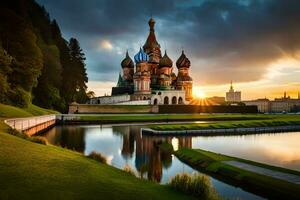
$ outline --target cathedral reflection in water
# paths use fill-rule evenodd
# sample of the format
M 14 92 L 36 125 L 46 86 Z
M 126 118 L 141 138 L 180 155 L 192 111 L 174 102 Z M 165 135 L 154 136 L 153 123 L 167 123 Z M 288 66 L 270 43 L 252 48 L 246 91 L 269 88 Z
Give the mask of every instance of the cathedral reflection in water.
M 182 147 L 188 148 L 192 148 L 192 137 L 175 137 L 165 136 L 167 137 L 142 135 L 140 126 L 112 126 L 114 127 L 104 128 L 111 131 L 109 136 L 103 134 L 99 128 L 91 128 L 76 126 L 62 126 L 52 129 L 44 135 L 50 143 L 56 145 L 84 153 L 89 153 L 85 150 L 89 147 L 88 151 L 94 150 L 107 156 L 107 155 L 112 154 L 114 159 L 123 165 L 129 160 L 133 162 L 130 167 L 135 168 L 138 174 L 142 178 L 147 178 L 152 181 L 161 182 L 163 170 L 171 167 L 172 163 L 172 155 L 171 153 L 160 148 L 160 144 L 165 143 L 172 144 L 175 150 Z M 122 152 L 109 152 L 119 148 Z M 106 141 L 104 137 L 109 137 L 111 141 Z M 91 136 L 97 135 L 97 138 L 90 138 Z M 91 143 L 96 143 L 96 147 L 92 145 Z M 91 129 L 94 131 L 91 133 Z
M 134 157 L 135 152 L 135 167 L 139 174 L 143 178 L 147 178 L 152 181 L 161 182 L 163 167 L 167 169 L 171 166 L 172 162 L 172 155 L 170 152 L 161 150 L 159 145 L 163 143 L 167 143 L 173 145 L 174 150 L 183 147 L 188 148 L 192 148 L 192 137 L 173 137 L 169 136 L 161 137 L 156 136 L 142 135 L 140 127 L 134 126 L 129 126 L 125 127 L 113 127 L 113 132 L 121 134 L 123 138 L 122 155 L 124 159 L 130 158 Z

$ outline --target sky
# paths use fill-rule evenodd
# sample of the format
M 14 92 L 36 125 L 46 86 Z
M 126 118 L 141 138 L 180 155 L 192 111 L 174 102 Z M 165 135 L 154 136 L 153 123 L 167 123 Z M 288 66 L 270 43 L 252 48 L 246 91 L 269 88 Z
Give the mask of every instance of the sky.
M 48 10 L 52 19 L 56 19 L 65 38 L 75 37 L 79 40 L 87 59 L 86 63 L 89 80 L 88 85 L 88 90 L 92 90 L 98 95 L 110 94 L 112 86 L 116 85 L 119 73 L 121 69 L 120 63 L 124 57 L 127 49 L 132 58 L 144 44 L 149 32 L 148 20 L 152 15 L 156 22 L 155 31 L 157 39 L 161 46 L 162 53 L 166 49 L 173 62 L 174 73 L 178 73 L 175 64 L 183 48 L 191 63 L 190 74 L 193 79 L 194 93 L 204 93 L 208 96 L 224 96 L 232 79 L 235 89 L 242 92 L 242 99 L 246 100 L 266 97 L 271 99 L 282 96 L 285 90 L 292 97 L 296 98 L 300 87 L 300 1 L 296 0 L 166 0 L 89 0 L 85 1 L 79 0 L 36 0 Z

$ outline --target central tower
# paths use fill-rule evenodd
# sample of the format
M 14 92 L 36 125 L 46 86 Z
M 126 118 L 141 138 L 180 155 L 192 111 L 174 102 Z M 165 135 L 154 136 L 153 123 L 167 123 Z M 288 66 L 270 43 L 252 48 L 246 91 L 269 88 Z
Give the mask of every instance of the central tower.
M 154 25 L 155 27 L 155 22 L 153 18 L 150 18 L 149 22 L 148 22 L 150 29 L 148 37 L 143 47 L 145 54 L 146 52 L 149 56 L 149 61 L 150 63 L 154 63 L 158 64 L 160 60 L 161 56 L 160 44 L 157 42 L 155 34 Z
M 148 20 L 149 28 L 149 34 L 147 39 L 143 47 L 145 54 L 146 52 L 149 56 L 149 62 L 148 60 L 149 69 L 151 73 L 151 88 L 156 89 L 160 88 L 159 87 L 159 83 L 158 80 L 159 72 L 158 68 L 159 62 L 161 58 L 161 54 L 160 45 L 157 41 L 156 38 L 154 26 L 155 26 L 155 20 L 151 17 L 149 21 Z

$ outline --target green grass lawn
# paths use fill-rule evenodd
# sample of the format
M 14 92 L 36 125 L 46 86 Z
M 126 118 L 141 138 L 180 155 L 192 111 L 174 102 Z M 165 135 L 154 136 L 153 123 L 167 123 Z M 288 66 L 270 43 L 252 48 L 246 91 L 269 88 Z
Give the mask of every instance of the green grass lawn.
M 81 154 L 58 147 L 36 144 L 0 131 L 0 199 L 188 199 L 191 198 L 173 190 L 169 187 L 138 179 L 120 170 L 85 157 Z
M 0 104 L 0 187 L 0 199 L 100 199 L 138 199 L 136 200 L 145 199 L 194 199 L 192 197 L 176 191 L 169 186 L 161 185 L 148 181 L 139 179 L 123 171 L 88 158 L 79 153 L 51 145 L 42 145 L 8 134 L 9 127 L 3 123 L 3 119 L 14 117 L 26 117 L 43 114 L 57 113 L 54 111 L 46 110 L 33 105 L 25 109 L 18 108 L 11 106 Z
M 35 105 L 31 104 L 26 108 L 21 108 L 15 107 L 10 105 L 0 104 L 0 118 L 5 118 L 24 117 L 28 117 L 40 115 L 54 114 L 58 114 L 59 112 L 47 109 L 42 108 Z
M 278 171 L 288 173 L 295 174 L 300 176 L 300 172 L 282 168 L 278 167 L 271 166 L 246 160 L 215 153 L 198 149 L 187 149 L 183 148 L 175 152 L 175 154 L 179 159 L 193 167 L 199 170 L 224 179 L 233 181 L 236 184 L 244 188 L 245 189 L 249 189 L 253 192 L 257 191 L 264 194 L 274 196 L 278 195 L 281 197 L 289 197 L 289 199 L 297 199 L 300 195 L 300 185 L 293 184 L 285 181 L 262 175 L 229 165 L 222 162 L 228 160 L 234 160 Z M 253 187 L 255 190 L 253 191 Z
M 213 122 L 209 123 L 205 123 L 183 124 L 173 124 L 153 125 L 149 125 L 149 127 L 155 130 L 160 130 L 164 131 L 164 130 L 168 131 L 173 130 L 194 130 L 209 129 L 228 128 L 232 128 L 255 127 L 264 127 L 273 126 L 296 125 L 300 125 L 300 115 L 257 115 L 256 118 L 251 115 L 245 115 L 243 119 L 241 118 L 236 117 L 228 118 L 228 116 L 225 120 L 226 115 L 223 115 L 223 119 L 221 115 L 216 119 L 220 119 L 218 120 L 214 120 Z M 202 120 L 206 122 L 206 119 Z
M 269 116 L 265 115 L 253 114 L 246 115 L 238 114 L 136 114 L 103 114 L 101 115 L 82 115 L 78 117 L 80 121 L 86 121 L 104 123 L 109 123 L 132 122 L 157 122 L 180 121 L 218 121 L 239 120 L 252 120 L 265 119 L 269 119 Z

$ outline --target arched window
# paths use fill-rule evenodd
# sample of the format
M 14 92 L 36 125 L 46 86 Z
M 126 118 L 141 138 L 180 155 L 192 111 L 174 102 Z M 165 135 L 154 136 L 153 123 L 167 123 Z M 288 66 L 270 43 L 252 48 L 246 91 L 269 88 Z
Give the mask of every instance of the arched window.
M 147 100 L 147 98 L 148 97 L 144 96 L 143 100 Z
M 182 97 L 179 97 L 178 102 L 178 104 L 183 104 L 183 100 Z
M 172 99 L 172 104 L 177 104 L 177 100 L 176 96 L 173 96 Z
M 158 95 L 161 95 L 161 92 L 158 92 Z
M 158 101 L 157 99 L 154 99 L 154 105 L 157 105 Z
M 164 104 L 169 104 L 169 99 L 166 95 L 166 97 L 164 97 Z

